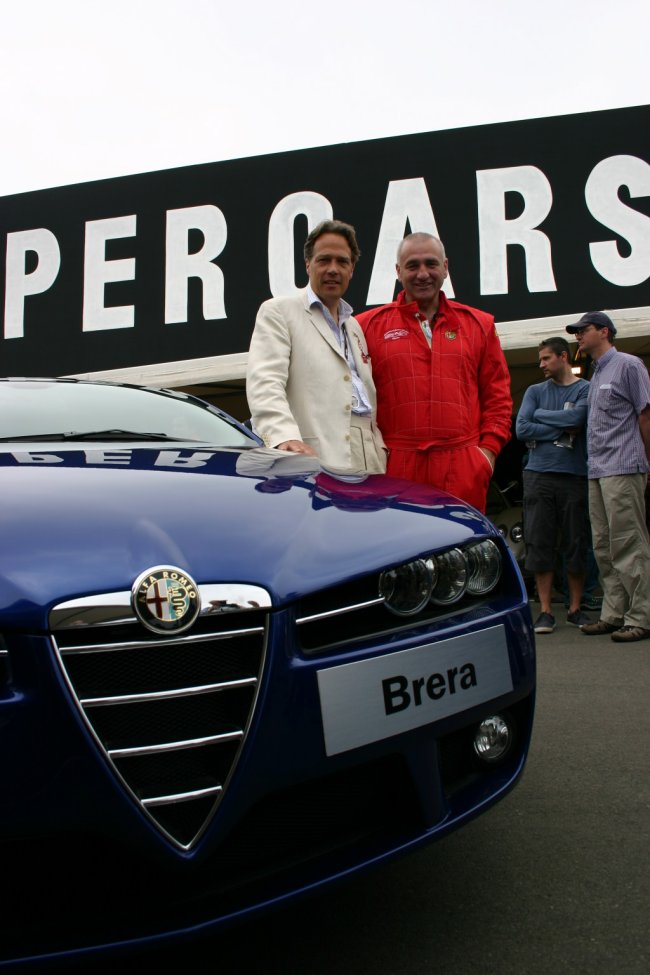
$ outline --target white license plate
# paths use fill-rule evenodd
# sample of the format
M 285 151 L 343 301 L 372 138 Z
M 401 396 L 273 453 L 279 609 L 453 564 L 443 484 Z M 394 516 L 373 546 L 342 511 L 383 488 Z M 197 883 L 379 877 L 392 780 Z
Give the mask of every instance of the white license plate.
M 377 657 L 320 670 L 317 674 L 326 751 L 328 755 L 333 755 L 419 727 L 468 709 L 509 692 L 513 688 L 504 626 L 498 625 L 487 629 Z

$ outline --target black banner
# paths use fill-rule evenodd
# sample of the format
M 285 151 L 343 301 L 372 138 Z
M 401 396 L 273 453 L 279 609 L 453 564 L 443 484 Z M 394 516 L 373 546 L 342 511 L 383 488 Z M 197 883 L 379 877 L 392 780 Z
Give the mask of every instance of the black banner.
M 395 290 L 394 263 L 397 242 L 409 229 L 437 232 L 446 245 L 454 297 L 492 312 L 498 321 L 538 318 L 597 308 L 615 309 L 650 306 L 650 106 L 405 136 L 189 167 L 39 191 L 0 199 L 0 226 L 6 254 L 0 268 L 4 298 L 3 330 L 0 334 L 0 372 L 6 375 L 67 374 L 190 359 L 247 351 L 257 307 L 265 298 L 306 284 L 302 247 L 308 228 L 329 215 L 355 224 L 363 254 L 347 296 L 357 311 L 392 299 Z

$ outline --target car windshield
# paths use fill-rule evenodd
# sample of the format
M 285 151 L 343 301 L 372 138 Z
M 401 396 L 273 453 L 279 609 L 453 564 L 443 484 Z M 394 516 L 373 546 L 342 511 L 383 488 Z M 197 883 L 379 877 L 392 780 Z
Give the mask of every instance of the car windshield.
M 137 440 L 174 440 L 208 443 L 214 446 L 252 447 L 258 444 L 227 418 L 200 401 L 179 392 L 156 390 L 100 383 L 36 380 L 0 381 L 0 440 L 52 439 Z

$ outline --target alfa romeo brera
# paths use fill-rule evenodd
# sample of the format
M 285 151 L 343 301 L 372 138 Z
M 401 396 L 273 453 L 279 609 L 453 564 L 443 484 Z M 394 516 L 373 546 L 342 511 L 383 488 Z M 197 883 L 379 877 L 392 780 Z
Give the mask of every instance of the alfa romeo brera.
M 214 407 L 183 393 L 77 380 L 0 379 L 0 774 L 0 829 L 4 891 L 1 956 L 4 960 L 75 957 L 90 949 L 161 942 L 189 931 L 205 932 L 413 849 L 458 827 L 505 795 L 522 774 L 530 739 L 535 685 L 534 641 L 525 587 L 506 543 L 484 515 L 438 490 L 393 478 L 324 470 L 311 459 L 264 448 L 251 432 Z

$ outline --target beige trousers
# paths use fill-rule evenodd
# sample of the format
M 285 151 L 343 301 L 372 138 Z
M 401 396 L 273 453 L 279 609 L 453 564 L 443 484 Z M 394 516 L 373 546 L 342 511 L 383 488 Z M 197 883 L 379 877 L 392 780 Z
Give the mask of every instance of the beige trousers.
M 600 574 L 604 597 L 600 618 L 611 623 L 650 628 L 650 543 L 646 526 L 644 493 L 647 479 L 646 475 L 640 473 L 607 477 L 589 480 L 589 509 L 594 551 Z

